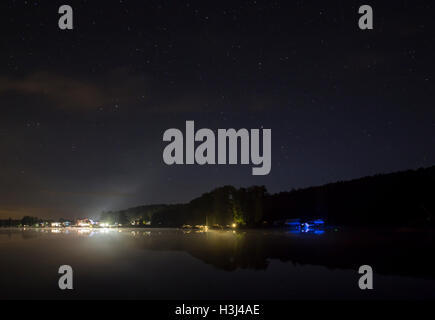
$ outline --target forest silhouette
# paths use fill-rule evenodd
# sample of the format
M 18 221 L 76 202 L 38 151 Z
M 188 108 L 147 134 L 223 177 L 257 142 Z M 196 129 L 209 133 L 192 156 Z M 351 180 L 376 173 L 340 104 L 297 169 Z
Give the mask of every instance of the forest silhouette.
M 435 200 L 435 167 L 377 175 L 348 181 L 341 181 L 320 186 L 272 194 L 268 193 L 264 186 L 254 186 L 246 188 L 236 188 L 232 186 L 224 186 L 203 194 L 188 203 L 182 204 L 141 206 L 120 211 L 104 212 L 100 220 L 116 220 L 121 223 L 133 220 L 138 221 L 137 226 L 144 224 L 160 227 L 179 227 L 185 224 L 193 225 L 224 226 L 235 223 L 240 227 L 258 227 L 284 224 L 286 219 L 296 219 L 307 220 L 319 218 L 326 220 L 328 224 L 346 226 L 381 226 L 426 227 L 434 226 Z

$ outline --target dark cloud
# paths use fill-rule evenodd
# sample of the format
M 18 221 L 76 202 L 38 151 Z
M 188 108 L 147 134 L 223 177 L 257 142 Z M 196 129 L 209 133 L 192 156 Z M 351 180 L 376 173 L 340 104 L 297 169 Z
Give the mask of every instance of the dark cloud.
M 97 107 L 107 102 L 104 92 L 96 85 L 88 82 L 71 78 L 57 74 L 53 74 L 45 72 L 36 72 L 21 78 L 16 78 L 0 76 L 0 95 L 10 92 L 29 95 L 40 95 L 45 97 L 52 102 L 54 107 L 62 109 L 73 110 L 84 110 Z
M 36 72 L 20 77 L 0 76 L 0 99 L 8 94 L 14 94 L 20 97 L 33 95 L 44 98 L 51 107 L 58 110 L 83 112 L 88 111 L 96 111 L 107 106 L 113 107 L 118 106 L 141 109 L 139 110 L 153 113 L 170 112 L 174 113 L 187 112 L 205 112 L 218 110 L 220 106 L 216 101 L 220 101 L 219 94 L 211 92 L 205 94 L 201 92 L 195 92 L 194 88 L 183 88 L 182 90 L 156 89 L 159 85 L 151 82 L 146 76 L 129 73 L 128 68 L 117 68 L 105 74 L 93 75 L 93 77 L 73 76 L 50 72 Z
M 0 98 L 6 94 L 11 93 L 19 96 L 28 95 L 33 95 L 43 97 L 49 102 L 51 107 L 62 110 L 73 111 L 84 111 L 95 110 L 109 104 L 134 103 L 140 97 L 144 98 L 147 93 L 145 82 L 142 77 L 129 74 L 127 70 L 120 68 L 111 71 L 107 74 L 91 77 L 66 75 L 64 74 L 44 71 L 31 73 L 21 77 L 4 76 L 0 76 Z

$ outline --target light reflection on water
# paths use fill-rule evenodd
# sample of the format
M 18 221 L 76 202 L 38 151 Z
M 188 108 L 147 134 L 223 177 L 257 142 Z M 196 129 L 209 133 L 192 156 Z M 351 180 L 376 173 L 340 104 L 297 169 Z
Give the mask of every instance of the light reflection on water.
M 0 229 L 0 253 L 3 258 L 0 267 L 0 298 L 134 298 L 157 299 L 302 299 L 395 298 L 435 298 L 434 265 L 427 253 L 433 249 L 433 234 L 377 231 L 346 231 L 314 230 L 310 232 L 291 230 L 279 230 L 213 231 L 166 229 L 101 229 L 79 228 L 48 228 L 44 229 Z M 357 268 L 365 263 L 371 265 L 375 271 L 375 289 L 369 293 L 359 290 Z M 75 289 L 71 292 L 62 292 L 57 288 L 58 268 L 64 264 L 72 265 L 74 271 Z

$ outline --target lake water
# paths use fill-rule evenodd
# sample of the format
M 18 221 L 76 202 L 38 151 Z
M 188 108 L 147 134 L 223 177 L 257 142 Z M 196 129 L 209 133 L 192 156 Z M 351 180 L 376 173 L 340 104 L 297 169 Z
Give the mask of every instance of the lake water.
M 0 298 L 73 299 L 106 298 L 150 299 L 420 299 L 435 299 L 434 237 L 432 232 L 418 232 L 410 230 L 384 231 L 343 230 L 304 234 L 285 230 L 271 231 L 267 230 L 190 232 L 176 229 L 70 229 L 0 229 Z M 61 291 L 58 287 L 58 269 L 60 265 L 70 265 L 74 272 L 74 290 Z M 374 269 L 374 289 L 362 291 L 358 286 L 358 267 L 367 264 Z

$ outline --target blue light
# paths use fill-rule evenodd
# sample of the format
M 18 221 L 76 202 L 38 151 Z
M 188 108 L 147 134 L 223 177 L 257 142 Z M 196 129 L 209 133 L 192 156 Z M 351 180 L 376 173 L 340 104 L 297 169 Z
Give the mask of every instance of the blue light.
M 325 223 L 324 220 L 320 219 L 317 219 L 312 222 L 317 225 L 320 224 L 324 224 Z
M 300 223 L 300 219 L 287 219 L 285 222 L 286 225 L 291 226 L 299 226 L 301 222 Z

